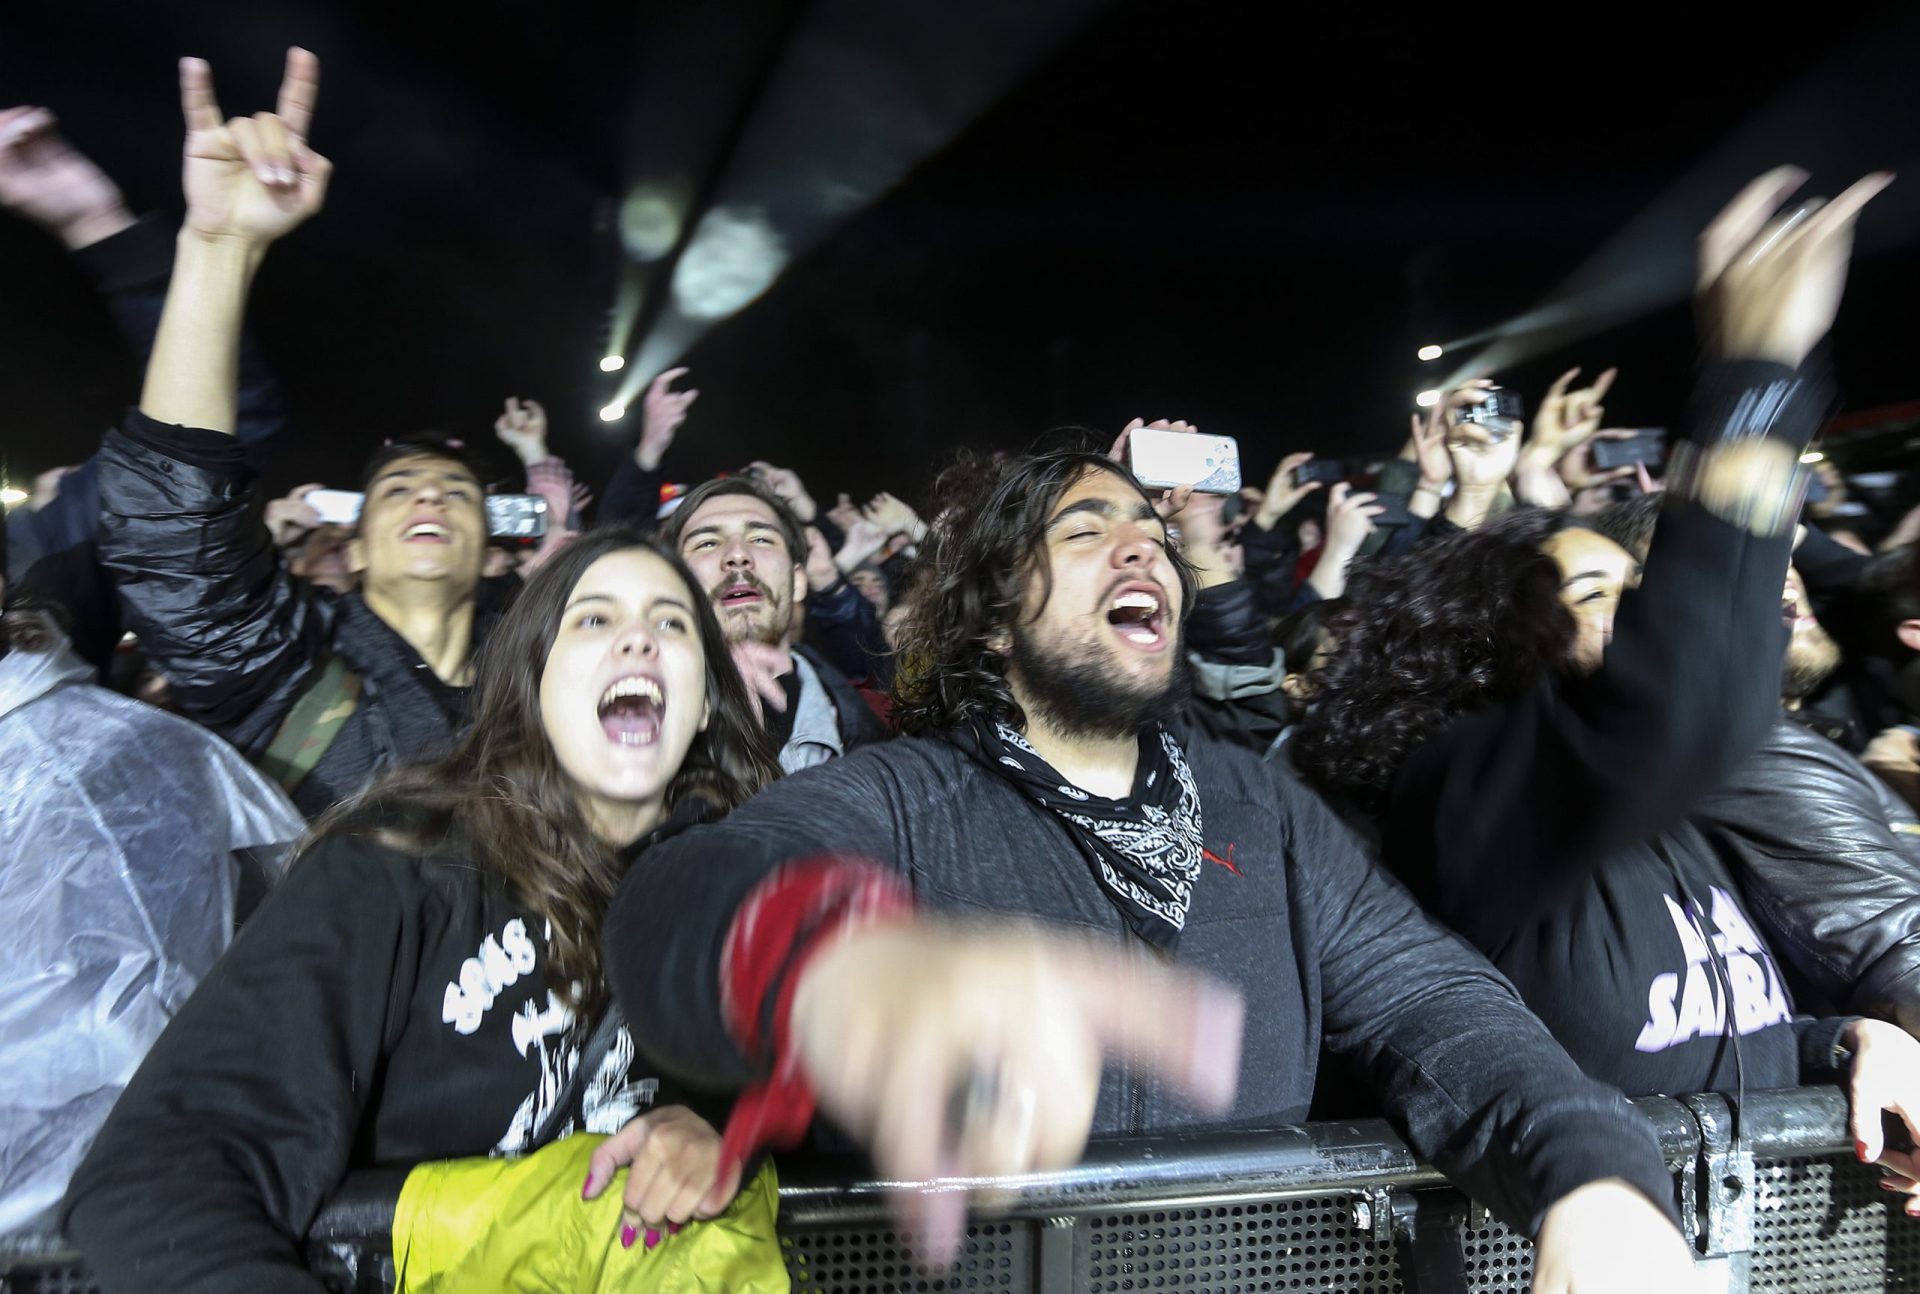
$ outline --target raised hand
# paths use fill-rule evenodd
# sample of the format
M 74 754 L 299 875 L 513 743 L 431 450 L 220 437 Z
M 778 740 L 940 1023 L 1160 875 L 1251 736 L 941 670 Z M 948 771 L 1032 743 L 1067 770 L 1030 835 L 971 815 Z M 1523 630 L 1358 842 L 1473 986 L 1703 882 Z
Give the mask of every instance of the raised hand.
M 845 538 L 841 549 L 835 556 L 835 564 L 841 572 L 850 572 L 879 552 L 893 533 L 863 515 L 845 530 Z
M 1262 530 L 1269 530 L 1310 494 L 1321 488 L 1322 482 L 1312 481 L 1302 484 L 1298 483 L 1295 474 L 1299 468 L 1311 461 L 1314 456 L 1309 452 L 1296 452 L 1285 456 L 1274 471 L 1253 515 L 1253 524 Z
M 525 466 L 529 466 L 550 456 L 547 448 L 548 422 L 542 406 L 536 401 L 507 397 L 504 412 L 495 422 L 496 436 L 511 449 Z
M 1419 414 L 1411 415 L 1410 437 L 1402 456 L 1415 462 L 1419 473 L 1418 488 L 1434 493 L 1440 492 L 1453 477 L 1452 459 L 1447 444 L 1447 404 L 1438 401 L 1424 417 Z
M 896 534 L 905 534 L 916 542 L 924 535 L 925 527 L 913 508 L 889 493 L 883 492 L 874 497 L 863 510 L 864 517 L 885 531 L 889 538 Z
M 1766 359 L 1797 368 L 1830 329 L 1843 292 L 1857 218 L 1868 202 L 1892 182 L 1891 172 L 1877 172 L 1858 181 L 1831 202 L 1813 197 L 1781 215 L 1782 204 L 1807 181 L 1807 173 L 1795 167 L 1780 167 L 1752 181 L 1719 215 L 1700 237 L 1697 294 L 1704 342 L 1719 357 Z
M 1364 492 L 1352 492 L 1348 484 L 1342 481 L 1334 486 L 1328 497 L 1324 561 L 1335 558 L 1350 558 L 1359 551 L 1375 528 L 1373 519 L 1386 510 L 1377 503 L 1377 495 Z
M 1600 428 L 1605 408 L 1600 402 L 1617 376 L 1617 369 L 1608 368 L 1588 387 L 1569 390 L 1570 383 L 1581 373 L 1577 367 L 1565 372 L 1556 379 L 1541 402 L 1530 427 L 1530 437 L 1524 452 L 1537 455 L 1550 464 L 1556 464 L 1570 451 L 1593 435 Z
M 842 575 L 835 561 L 834 555 L 823 534 L 815 526 L 808 526 L 805 531 L 808 547 L 805 570 L 810 594 L 821 594 L 831 589 L 841 581 Z
M 1557 465 L 1558 473 L 1570 490 L 1577 490 L 1634 478 L 1636 473 L 1633 465 L 1603 470 L 1596 467 L 1593 458 L 1594 447 L 1598 442 L 1633 439 L 1632 429 L 1608 428 L 1596 430 L 1582 437 L 1569 448 Z
M 827 510 L 825 514 L 843 533 L 862 517 L 861 509 L 851 501 L 847 494 L 841 493 L 835 506 Z
M 757 460 L 749 465 L 758 479 L 786 502 L 798 519 L 804 523 L 811 523 L 817 515 L 816 505 L 798 476 L 791 470 L 777 467 L 764 461 Z
M 1448 420 L 1447 445 L 1456 483 L 1462 492 L 1496 490 L 1513 472 L 1523 439 L 1521 429 L 1500 438 L 1479 423 L 1452 420 L 1453 410 L 1468 404 L 1485 402 L 1485 389 L 1492 383 L 1482 380 L 1449 393 L 1442 403 Z
M 0 111 L 0 205 L 39 225 L 60 238 L 73 251 L 117 233 L 135 222 L 118 188 L 97 165 L 69 143 L 58 131 L 55 115 L 47 108 L 21 106 Z
M 275 547 L 284 549 L 304 538 L 309 533 L 324 523 L 320 514 L 305 498 L 311 492 L 324 488 L 320 483 L 309 483 L 295 488 L 287 495 L 270 501 L 264 509 L 263 518 Z
M 699 394 L 699 390 L 671 391 L 671 383 L 690 372 L 686 367 L 665 370 L 649 384 L 642 403 L 642 431 L 635 453 L 636 463 L 645 471 L 656 470 Z
M 195 57 L 180 60 L 180 81 L 187 134 L 184 149 L 184 187 L 187 203 L 186 229 L 206 239 L 229 240 L 262 247 L 292 231 L 322 207 L 333 164 L 308 147 L 307 140 L 318 88 L 319 64 L 313 53 L 297 47 L 289 49 L 276 111 L 223 121 L 208 63 Z

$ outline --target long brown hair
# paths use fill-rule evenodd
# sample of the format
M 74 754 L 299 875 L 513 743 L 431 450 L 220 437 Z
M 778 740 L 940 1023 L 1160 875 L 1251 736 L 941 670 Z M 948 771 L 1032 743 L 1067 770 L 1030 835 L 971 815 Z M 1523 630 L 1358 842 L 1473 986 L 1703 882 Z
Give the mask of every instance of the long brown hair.
M 1150 506 L 1154 500 L 1125 467 L 1102 454 L 1068 450 L 987 461 L 964 452 L 936 483 L 939 510 L 921 558 L 922 576 L 900 635 L 894 693 L 901 728 L 911 734 L 940 731 L 983 716 L 1024 730 L 1028 720 L 1007 679 L 1008 658 L 994 643 L 1019 620 L 1027 579 L 1037 568 L 1043 579 L 1042 609 L 1053 588 L 1044 540 L 1051 513 L 1067 490 L 1089 472 L 1107 472 L 1133 487 Z M 1166 554 L 1182 588 L 1182 617 L 1191 612 L 1198 588 L 1192 566 L 1176 547 Z
M 691 803 L 706 817 L 717 817 L 734 808 L 780 774 L 777 758 L 753 712 L 711 605 L 681 560 L 650 545 L 632 530 L 610 527 L 585 534 L 543 565 L 494 627 L 478 657 L 471 726 L 450 753 L 438 760 L 390 772 L 355 799 L 332 810 L 315 824 L 308 844 L 336 833 L 370 836 L 413 853 L 454 846 L 503 882 L 515 899 L 546 920 L 549 929 L 547 975 L 555 995 L 584 1013 L 597 1012 L 605 998 L 600 952 L 601 923 L 623 873 L 619 855 L 594 834 L 576 787 L 559 765 L 542 721 L 540 681 L 570 594 L 589 567 L 608 554 L 641 547 L 662 557 L 682 581 L 697 619 L 706 672 L 707 727 L 695 737 L 665 794 L 667 814 Z

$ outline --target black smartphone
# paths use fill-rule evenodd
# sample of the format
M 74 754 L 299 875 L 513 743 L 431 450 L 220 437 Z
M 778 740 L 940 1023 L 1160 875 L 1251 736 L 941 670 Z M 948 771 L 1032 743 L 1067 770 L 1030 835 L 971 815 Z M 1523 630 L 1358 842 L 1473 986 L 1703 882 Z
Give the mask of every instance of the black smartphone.
M 1316 459 L 1302 465 L 1294 470 L 1294 480 L 1297 487 L 1317 482 L 1329 486 L 1346 479 L 1346 470 L 1343 461 L 1328 459 L 1324 460 Z
M 1410 496 L 1396 493 L 1381 493 L 1376 496 L 1373 506 L 1384 509 L 1372 519 L 1377 527 L 1386 528 L 1403 526 L 1409 524 L 1412 518 L 1408 508 Z
M 1666 428 L 1641 428 L 1633 431 L 1630 437 L 1597 440 L 1593 443 L 1592 456 L 1595 469 L 1605 471 L 1642 464 L 1651 468 L 1657 466 L 1664 460 L 1667 436 Z

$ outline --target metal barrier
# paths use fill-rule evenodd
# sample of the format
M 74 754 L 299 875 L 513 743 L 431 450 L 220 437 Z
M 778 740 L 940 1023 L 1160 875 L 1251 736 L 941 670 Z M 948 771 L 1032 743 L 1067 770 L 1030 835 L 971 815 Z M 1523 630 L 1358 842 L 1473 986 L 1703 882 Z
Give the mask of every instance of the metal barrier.
M 782 1162 L 781 1236 L 796 1292 L 931 1294 L 942 1291 L 1303 1291 L 1415 1294 L 1528 1290 L 1533 1257 L 1528 1243 L 1455 1193 L 1379 1120 L 1104 1144 L 1073 1170 L 1002 1182 L 1014 1194 L 1005 1213 L 969 1226 L 961 1257 L 944 1278 L 927 1275 L 885 1220 L 886 1182 L 847 1183 L 825 1162 Z M 1740 1153 L 1733 1150 L 1729 1102 L 1717 1096 L 1637 1101 L 1658 1130 L 1702 1271 L 1702 1290 L 1789 1294 L 1920 1289 L 1920 1228 L 1852 1157 L 1844 1097 L 1832 1088 L 1751 1094 L 1743 1110 Z M 389 1229 L 398 1176 L 356 1180 L 320 1221 L 308 1246 L 312 1265 L 331 1288 L 356 1294 L 392 1288 Z M 8 1255 L 0 1240 L 0 1293 L 81 1294 L 94 1288 L 74 1254 Z

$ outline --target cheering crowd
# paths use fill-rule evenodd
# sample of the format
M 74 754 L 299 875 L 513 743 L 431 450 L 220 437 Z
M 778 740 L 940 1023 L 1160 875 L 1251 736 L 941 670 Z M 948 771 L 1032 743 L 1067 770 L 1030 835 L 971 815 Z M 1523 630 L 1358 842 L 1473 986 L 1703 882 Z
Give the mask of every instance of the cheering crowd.
M 1920 1216 L 1920 1159 L 1884 1133 L 1882 1113 L 1920 1133 L 1920 686 L 1920 515 L 1876 519 L 1801 461 L 1831 404 L 1822 345 L 1842 300 L 1855 222 L 1890 175 L 1811 203 L 1791 167 L 1755 179 L 1701 235 L 1698 296 L 1705 359 L 1672 443 L 1620 464 L 1603 405 L 1617 374 L 1568 369 L 1525 418 L 1495 375 L 1443 393 L 1390 462 L 1330 471 L 1288 446 L 1262 491 L 1148 490 L 1129 469 L 1136 432 L 1196 430 L 1166 419 L 949 464 L 916 510 L 892 494 L 834 504 L 770 461 L 688 487 L 671 479 L 675 434 L 699 413 L 683 369 L 652 381 L 637 443 L 595 501 L 550 449 L 542 406 L 509 397 L 491 436 L 399 435 L 372 445 L 359 479 L 259 497 L 285 413 L 244 326 L 249 285 L 272 244 L 320 212 L 333 168 L 311 145 L 319 62 L 293 49 L 275 112 L 225 118 L 205 63 L 183 60 L 185 224 L 136 217 L 42 107 L 0 111 L 0 204 L 63 240 L 145 362 L 140 399 L 85 462 L 44 476 L 7 519 L 0 643 L 0 884 L 16 935 L 0 958 L 0 1232 L 61 1233 L 109 1290 L 316 1290 L 303 1239 L 349 1173 L 404 1172 L 395 1254 L 479 1281 L 554 1258 L 539 1238 L 570 1230 L 597 1264 L 686 1261 L 733 1288 L 785 1288 L 770 1208 L 779 1150 L 859 1145 L 889 1180 L 997 1176 L 1072 1164 L 1090 1137 L 1297 1123 L 1326 1110 L 1382 1112 L 1471 1195 L 1535 1240 L 1540 1291 L 1682 1289 L 1691 1265 L 1659 1141 L 1627 1096 L 1843 1085 L 1860 1154 Z M 964 1193 L 908 1193 L 907 1221 L 935 1262 L 957 1245 Z M 484 1208 L 506 1181 L 539 1207 Z

